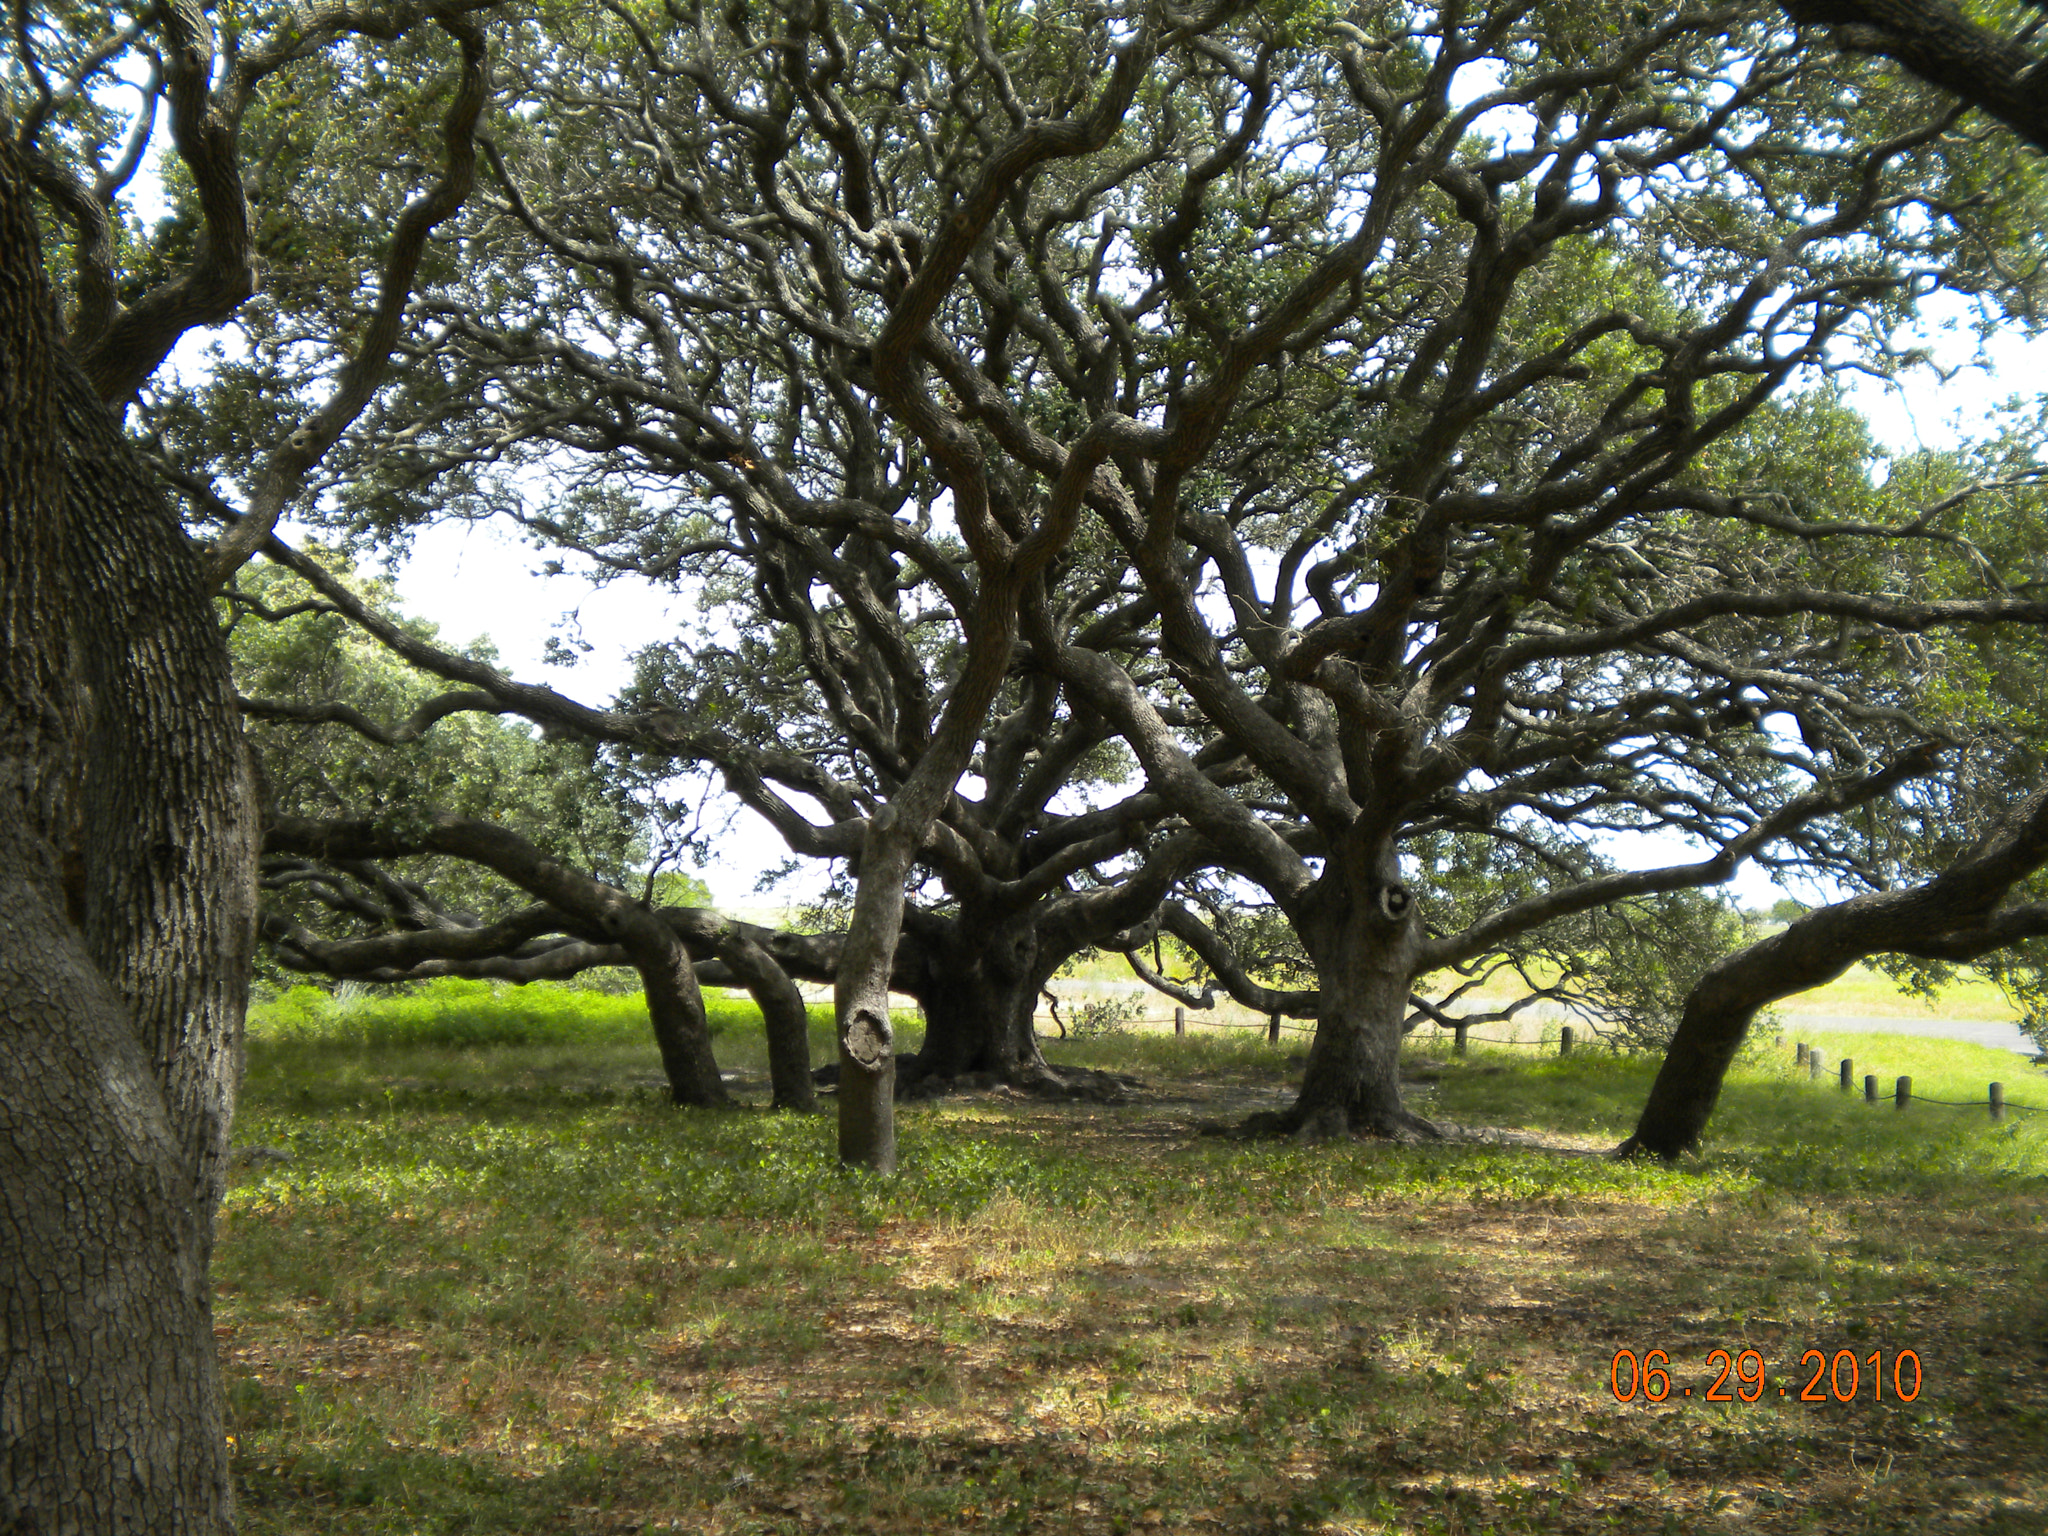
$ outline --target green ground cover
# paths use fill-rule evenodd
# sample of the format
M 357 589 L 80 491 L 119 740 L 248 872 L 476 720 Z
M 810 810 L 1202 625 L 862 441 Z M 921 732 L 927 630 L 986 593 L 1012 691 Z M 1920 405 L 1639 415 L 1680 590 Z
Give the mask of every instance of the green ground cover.
M 885 1180 L 836 1167 L 830 1118 L 671 1110 L 634 1010 L 567 989 L 408 999 L 405 1025 L 370 1002 L 260 1012 L 236 1141 L 281 1151 L 239 1171 L 222 1221 L 218 1314 L 246 1532 L 1693 1532 L 2040 1532 L 2048 1520 L 2048 1117 L 1869 1105 L 1793 1073 L 1789 1046 L 1759 1047 L 1732 1081 L 1707 1154 L 1676 1170 L 1600 1157 L 1633 1123 L 1652 1065 L 1594 1053 L 1415 1055 L 1418 1106 L 1467 1136 L 1444 1146 L 1244 1144 L 1196 1135 L 1196 1124 L 1276 1102 L 1297 1069 L 1300 1041 L 1127 1035 L 1065 1047 L 1061 1058 L 1136 1073 L 1148 1086 L 1126 1106 L 1048 1104 L 996 1091 L 902 1108 L 903 1175 Z M 2048 1104 L 2048 1075 L 2012 1055 L 1914 1038 L 1815 1036 L 1822 1052 L 1913 1075 L 1923 1095 L 1977 1100 L 1997 1074 L 2014 1102 Z M 1612 1368 L 1621 1350 L 1667 1352 L 1674 1389 L 1664 1403 L 1616 1401 Z M 1706 1403 L 1714 1350 L 1763 1359 L 1757 1402 Z M 749 1084 L 763 1076 L 757 1021 L 721 1003 L 720 1057 Z M 1800 1402 L 1809 1348 L 1859 1361 L 1850 1401 Z M 1910 1348 L 1925 1378 L 1913 1402 L 1898 1401 L 1893 1363 Z M 524 1012 L 523 1034 L 490 1022 L 498 1001 Z

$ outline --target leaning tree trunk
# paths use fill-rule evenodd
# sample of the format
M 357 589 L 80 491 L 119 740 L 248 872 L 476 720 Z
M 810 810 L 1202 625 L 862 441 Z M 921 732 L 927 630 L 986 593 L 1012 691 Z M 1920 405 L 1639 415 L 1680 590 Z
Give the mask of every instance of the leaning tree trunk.
M 0 140 L 0 809 L 0 1531 L 210 1534 L 231 1530 L 232 1504 L 207 1270 L 224 1174 L 253 934 L 256 826 L 227 655 L 191 547 L 108 413 L 58 344 L 20 157 Z
M 703 999 L 687 949 L 677 936 L 650 915 L 631 925 L 623 944 L 638 973 L 673 1104 L 714 1109 L 730 1102 L 713 1053 Z
M 762 1013 L 769 1060 L 773 1108 L 805 1112 L 815 1108 L 816 1094 L 810 1067 L 808 1009 L 798 987 L 779 963 L 763 948 L 751 940 L 738 924 L 722 923 L 713 939 L 714 953 L 749 992 Z
M 2048 911 L 2032 904 L 1994 914 L 2012 886 L 2048 863 L 2048 787 L 2026 799 L 1967 856 L 1922 886 L 1863 895 L 1808 912 L 1780 932 L 1725 957 L 1707 970 L 1687 995 L 1678 1026 L 1633 1135 L 1616 1150 L 1622 1155 L 1649 1154 L 1672 1159 L 1700 1144 L 1726 1075 L 1756 1013 L 1779 999 L 1825 984 L 1868 955 L 1895 952 L 1959 962 L 2038 934 L 2048 925 Z
M 1719 961 L 1700 978 L 1686 996 L 1680 1019 L 1635 1131 L 1616 1151 L 1621 1155 L 1649 1154 L 1672 1160 L 1699 1144 L 1715 1106 L 1725 1077 L 1757 1013 L 1777 999 L 1824 983 L 1848 968 L 1845 960 L 1814 981 L 1798 980 L 1781 984 L 1768 974 L 1773 967 L 1757 964 L 1753 947 Z
M 1298 1100 L 1271 1128 L 1309 1137 L 1361 1134 L 1394 1137 L 1438 1134 L 1430 1122 L 1404 1109 L 1400 1091 L 1399 1056 L 1409 999 L 1423 939 L 1411 895 L 1386 856 L 1371 874 L 1348 874 L 1334 857 L 1293 921 L 1316 969 L 1319 1000 L 1317 1023 Z

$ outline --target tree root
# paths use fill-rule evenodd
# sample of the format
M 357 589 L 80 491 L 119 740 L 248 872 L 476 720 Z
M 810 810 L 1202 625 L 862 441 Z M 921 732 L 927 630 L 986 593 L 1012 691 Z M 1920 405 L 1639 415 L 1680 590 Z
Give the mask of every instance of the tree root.
M 1618 1160 L 1643 1159 L 1656 1159 L 1668 1165 L 1677 1164 L 1688 1153 L 1698 1151 L 1698 1143 L 1676 1148 L 1662 1148 L 1650 1146 L 1638 1133 L 1631 1136 L 1613 1149 L 1611 1156 Z
M 1076 1100 L 1107 1104 L 1128 1103 L 1133 1093 L 1144 1086 L 1141 1080 L 1127 1075 L 1078 1067 L 1053 1067 L 1040 1063 L 1028 1064 L 1007 1072 L 986 1069 L 951 1074 L 926 1066 L 917 1055 L 898 1058 L 895 1090 L 898 1100 L 919 1101 L 941 1098 L 953 1094 L 1005 1088 L 1020 1095 L 1053 1100 Z M 838 1064 L 831 1062 L 814 1070 L 813 1079 L 823 1089 L 837 1085 Z
M 1200 1128 L 1201 1134 L 1247 1141 L 1281 1139 L 1315 1142 L 1353 1138 L 1367 1138 L 1409 1143 L 1442 1141 L 1444 1133 L 1430 1120 L 1404 1109 L 1367 1116 L 1355 1115 L 1341 1106 L 1327 1105 L 1310 1111 L 1298 1103 L 1286 1111 L 1257 1111 L 1235 1125 L 1221 1122 L 1205 1122 Z

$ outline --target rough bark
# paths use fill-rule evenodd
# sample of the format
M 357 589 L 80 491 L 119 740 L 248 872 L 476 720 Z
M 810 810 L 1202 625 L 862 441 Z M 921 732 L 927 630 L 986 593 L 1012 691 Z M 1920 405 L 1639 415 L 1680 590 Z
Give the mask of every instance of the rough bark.
M 1400 880 L 1390 853 L 1381 853 L 1369 872 L 1344 871 L 1335 860 L 1292 918 L 1318 974 L 1318 1013 L 1300 1094 L 1293 1107 L 1276 1118 L 1247 1125 L 1249 1131 L 1278 1131 L 1310 1138 L 1360 1134 L 1397 1138 L 1437 1135 L 1434 1125 L 1403 1108 L 1398 1061 L 1412 986 L 1420 964 L 1423 937 L 1411 892 Z
M 211 1320 L 208 1269 L 238 1068 L 253 924 L 255 823 L 228 661 L 193 551 L 85 377 L 59 347 L 20 156 L 0 139 L 0 796 L 0 1531 L 214 1534 L 231 1529 L 232 1503 Z
M 720 1107 L 730 1102 L 713 1054 L 702 996 L 687 949 L 663 923 L 651 920 L 636 928 L 624 944 L 639 976 L 673 1104 L 700 1107 Z
M 1067 954 L 1062 951 L 1047 952 L 1029 912 L 1011 924 L 977 922 L 964 913 L 937 943 L 928 935 L 924 947 L 925 973 L 915 991 L 926 1020 L 925 1040 L 919 1055 L 904 1062 L 904 1069 L 919 1078 L 952 1079 L 974 1073 L 991 1073 L 1022 1087 L 1045 1078 L 1050 1071 L 1040 1053 L 1033 1021 L 1039 992 Z
M 835 981 L 835 1017 L 838 1039 L 838 1152 L 843 1162 L 885 1173 L 894 1172 L 896 1161 L 894 1106 L 896 1067 L 888 985 L 902 922 L 903 890 L 917 839 L 937 797 L 928 792 L 918 805 L 895 804 L 884 809 L 869 823 L 853 917 L 842 951 L 842 966 Z M 926 787 L 948 789 L 958 774 L 957 766 L 942 786 L 933 785 L 937 759 L 929 754 L 920 771 Z M 919 818 L 913 827 L 905 817 Z
M 815 1090 L 810 1068 L 808 1009 L 796 985 L 768 951 L 749 936 L 748 925 L 722 922 L 713 938 L 714 952 L 750 994 L 762 1013 L 768 1050 L 773 1108 L 807 1112 L 815 1107 Z
M 1865 895 L 1809 912 L 1785 929 L 1719 961 L 1700 978 L 1686 998 L 1678 1026 L 1633 1135 L 1616 1150 L 1622 1155 L 1648 1154 L 1672 1160 L 1700 1144 L 1729 1068 L 1757 1012 L 1776 1000 L 1825 984 L 1868 955 L 1891 953 L 1952 962 L 1971 959 L 2048 931 L 2048 907 L 2037 903 L 1999 908 L 2012 886 L 2048 862 L 2048 788 L 2025 800 L 1997 831 L 1941 875 L 1919 887 Z
M 1786 0 L 1784 10 L 1797 21 L 1831 26 L 1837 42 L 1847 50 L 1887 57 L 1916 75 L 1995 118 L 2040 150 L 2048 150 L 2048 77 L 2027 47 L 1989 31 L 1943 0 Z

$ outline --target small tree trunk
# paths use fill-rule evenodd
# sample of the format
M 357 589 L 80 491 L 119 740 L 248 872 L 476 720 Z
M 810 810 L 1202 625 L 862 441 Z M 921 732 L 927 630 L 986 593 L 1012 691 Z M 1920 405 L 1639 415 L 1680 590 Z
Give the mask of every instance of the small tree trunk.
M 888 986 L 902 921 L 903 889 L 917 841 L 905 828 L 897 804 L 876 813 L 867 830 L 853 917 L 841 953 L 840 972 L 835 984 L 835 1015 L 839 1044 L 838 1109 L 838 1149 L 842 1162 L 887 1173 L 896 1167 L 894 1104 L 896 1068 Z
M 715 939 L 715 953 L 747 988 L 762 1013 L 769 1059 L 773 1108 L 805 1112 L 815 1109 L 816 1095 L 810 1067 L 808 1010 L 798 987 L 769 954 L 736 927 L 727 924 Z
M 987 711 L 1008 668 L 1016 627 L 1019 579 L 1015 570 L 983 562 L 977 610 L 968 622 L 967 656 L 933 735 L 909 778 L 867 825 L 859 867 L 857 893 L 835 984 L 835 1011 L 839 1041 L 839 1152 L 844 1162 L 893 1173 L 896 1163 L 894 1096 L 896 1068 L 889 1005 L 890 982 L 903 921 L 905 882 L 925 834 L 967 766 Z
M 730 1103 L 714 1056 L 701 993 L 686 947 L 666 926 L 652 919 L 636 924 L 625 945 L 639 975 L 673 1104 L 712 1108 Z

